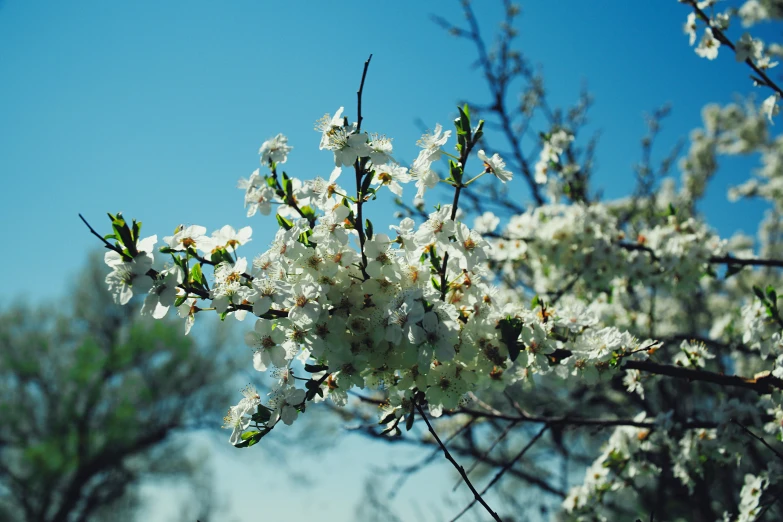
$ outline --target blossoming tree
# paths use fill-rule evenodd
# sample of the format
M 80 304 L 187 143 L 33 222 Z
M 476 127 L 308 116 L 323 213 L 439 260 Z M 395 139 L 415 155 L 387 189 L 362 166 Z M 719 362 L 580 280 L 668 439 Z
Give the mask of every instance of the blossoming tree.
M 563 519 L 604 520 L 633 517 L 699 520 L 759 520 L 781 511 L 775 504 L 783 490 L 780 439 L 783 432 L 783 322 L 776 289 L 780 286 L 783 141 L 771 128 L 783 91 L 769 75 L 783 49 L 746 33 L 732 41 L 732 27 L 783 17 L 781 2 L 752 0 L 722 12 L 714 0 L 683 0 L 684 30 L 698 55 L 710 60 L 725 49 L 747 64 L 764 99 L 758 104 L 704 107 L 704 127 L 692 133 L 690 147 L 679 161 L 680 183 L 668 174 L 679 149 L 655 169 L 648 154 L 664 110 L 651 120 L 635 192 L 622 200 L 602 201 L 589 190 L 592 146 L 577 148 L 589 100 L 585 98 L 566 116 L 549 109 L 541 82 L 511 45 L 516 8 L 508 2 L 498 49 L 488 54 L 469 3 L 464 3 L 467 29 L 440 22 L 456 35 L 474 41 L 494 99 L 489 105 L 464 105 L 450 126 L 437 125 L 418 140 L 419 154 L 408 163 L 394 157 L 391 139 L 363 129 L 362 94 L 370 60 L 365 63 L 354 112 L 349 118 L 343 107 L 317 121 L 321 149 L 329 152 L 331 175 L 303 181 L 282 171 L 292 148 L 280 133 L 260 147 L 261 167 L 240 183 L 248 216 L 273 214 L 279 228 L 271 245 L 251 260 L 244 251 L 252 229 L 224 227 L 208 235 L 204 226 L 181 226 L 156 249 L 157 236 L 142 238 L 140 223 L 110 213 L 112 233 L 99 237 L 108 250 L 104 259 L 113 271 L 105 280 L 119 304 L 143 298 L 142 313 L 161 319 L 174 308 L 189 329 L 202 314 L 212 312 L 244 321 L 254 369 L 274 375 L 277 383 L 265 398 L 250 384 L 224 418 L 233 446 L 250 448 L 321 401 L 359 412 L 367 404 L 379 410 L 380 428 L 370 434 L 397 437 L 421 421 L 474 496 L 464 511 L 477 502 L 497 521 L 502 518 L 482 495 L 507 473 L 557 499 Z M 728 196 L 761 198 L 770 209 L 759 227 L 758 242 L 741 235 L 721 239 L 695 210 L 722 156 L 753 153 L 761 157 L 761 169 Z M 547 443 L 555 459 L 567 462 L 577 444 L 588 450 L 582 484 L 566 489 L 551 484 L 552 470 L 524 466 L 533 447 Z M 387 232 L 373 228 L 373 202 L 387 191 L 399 199 L 410 184 L 417 190 L 412 204 L 400 198 L 401 220 Z M 451 453 L 438 432 L 456 437 L 482 422 L 492 427 L 483 447 Z M 537 110 L 547 116 L 534 163 L 523 149 L 515 117 L 529 123 Z M 465 453 L 498 471 L 480 492 L 456 458 Z M 505 107 L 511 77 L 529 80 L 517 113 Z M 517 176 L 526 182 L 533 203 L 525 206 L 502 187 Z M 489 452 L 502 441 L 517 441 L 516 452 L 493 462 Z M 449 186 L 448 199 L 433 207 L 423 202 L 440 186 Z M 504 159 L 492 147 L 503 139 L 512 153 Z M 501 132 L 484 135 L 485 120 L 496 123 Z M 675 500 L 687 492 L 698 506 Z M 155 264 L 156 256 L 169 260 L 164 268 Z

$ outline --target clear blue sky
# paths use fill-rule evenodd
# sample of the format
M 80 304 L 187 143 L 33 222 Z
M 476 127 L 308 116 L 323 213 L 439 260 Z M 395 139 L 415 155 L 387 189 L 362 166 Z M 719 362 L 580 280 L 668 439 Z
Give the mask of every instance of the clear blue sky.
M 331 154 L 317 149 L 319 137 L 312 129 L 316 119 L 344 104 L 348 116 L 355 117 L 355 92 L 365 58 L 374 54 L 366 85 L 364 129 L 393 136 L 398 156 L 408 162 L 414 157 L 419 117 L 428 127 L 452 121 L 457 99 L 484 101 L 483 80 L 467 66 L 475 58 L 471 45 L 448 36 L 428 19 L 432 12 L 456 21 L 462 20 L 457 0 L 377 2 L 265 2 L 260 0 L 136 2 L 10 0 L 0 3 L 0 197 L 0 233 L 5 245 L 0 261 L 6 299 L 37 302 L 60 297 L 90 250 L 100 246 L 76 217 L 81 212 L 101 231 L 107 230 L 106 210 L 142 220 L 147 234 L 167 235 L 180 222 L 216 227 L 254 225 L 255 237 L 245 252 L 250 258 L 266 246 L 275 227 L 261 216 L 247 220 L 236 181 L 258 167 L 258 145 L 278 132 L 287 134 L 295 150 L 285 167 L 289 174 L 306 178 L 331 172 Z M 632 166 L 640 156 L 638 143 L 645 130 L 642 114 L 670 101 L 674 109 L 658 144 L 660 155 L 700 123 L 700 110 L 706 101 L 730 102 L 736 93 L 751 92 L 748 71 L 724 51 L 713 64 L 695 56 L 681 30 L 688 9 L 673 0 L 650 2 L 609 1 L 600 3 L 571 0 L 558 2 L 525 1 L 519 26 L 521 47 L 532 62 L 543 64 L 552 105 L 571 104 L 586 80 L 596 99 L 589 129 L 601 131 L 596 182 L 608 197 L 625 195 L 633 184 Z M 725 203 L 725 186 L 745 179 L 745 171 L 720 172 L 704 212 L 724 236 L 741 227 L 751 234 L 763 210 L 756 205 Z M 361 462 L 395 459 L 398 449 L 361 442 L 356 438 L 339 451 L 365 451 L 365 458 L 346 457 L 358 482 L 368 474 Z M 248 484 L 233 484 L 230 466 L 247 466 L 237 474 L 252 476 L 252 466 L 263 466 L 263 452 L 255 450 L 246 462 L 227 457 L 218 472 L 225 495 L 249 495 Z M 474 5 L 488 35 L 499 18 L 499 2 L 480 0 Z M 327 494 L 345 496 L 334 513 L 352 514 L 359 491 L 346 487 Z M 376 220 L 388 224 L 392 206 L 383 204 Z M 450 479 L 431 493 L 438 497 L 450 490 Z M 296 501 L 286 507 L 289 518 L 298 519 Z M 285 491 L 270 492 L 279 500 Z

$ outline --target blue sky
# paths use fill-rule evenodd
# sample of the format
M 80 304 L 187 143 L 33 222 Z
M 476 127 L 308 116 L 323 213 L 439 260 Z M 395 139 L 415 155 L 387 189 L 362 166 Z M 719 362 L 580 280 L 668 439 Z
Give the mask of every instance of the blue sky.
M 37 302 L 60 298 L 90 251 L 100 246 L 76 217 L 81 211 L 99 231 L 108 230 L 105 211 L 120 212 L 143 221 L 146 234 L 168 235 L 179 222 L 215 227 L 254 225 L 254 239 L 245 252 L 249 258 L 265 249 L 275 228 L 272 221 L 258 216 L 248 221 L 235 182 L 257 168 L 259 144 L 281 131 L 295 148 L 284 170 L 305 179 L 331 172 L 331 153 L 317 150 L 319 135 L 311 129 L 318 118 L 344 105 L 349 118 L 355 116 L 355 94 L 364 60 L 373 52 L 364 101 L 365 129 L 393 137 L 398 157 L 407 162 L 415 156 L 420 120 L 429 128 L 452 121 L 458 99 L 485 101 L 483 80 L 469 66 L 475 56 L 469 43 L 449 37 L 428 18 L 433 13 L 460 22 L 461 14 L 457 0 L 377 2 L 347 0 L 340 2 L 185 1 L 131 2 L 7 0 L 0 5 L 0 151 L 0 234 L 6 246 L 0 260 L 6 304 L 18 300 Z M 559 2 L 522 2 L 519 45 L 531 62 L 542 64 L 552 105 L 571 105 L 585 80 L 596 99 L 588 130 L 601 130 L 595 183 L 609 197 L 623 196 L 633 185 L 632 165 L 640 158 L 639 140 L 646 131 L 642 115 L 667 102 L 674 107 L 657 147 L 659 157 L 700 122 L 700 109 L 707 102 L 725 103 L 752 91 L 747 70 L 725 51 L 712 63 L 695 56 L 681 30 L 688 9 L 676 2 L 584 2 L 572 0 Z M 745 179 L 748 162 L 718 175 L 703 211 L 724 236 L 741 228 L 752 234 L 763 209 L 751 203 L 726 204 L 725 187 Z M 353 435 L 338 451 L 362 479 L 369 470 L 361 462 L 398 458 L 398 449 L 369 443 Z M 216 471 L 227 498 L 251 494 L 247 483 L 230 483 L 234 475 L 248 475 L 267 458 L 257 450 L 246 461 L 228 457 L 218 462 Z M 500 2 L 481 0 L 474 4 L 487 36 L 500 16 Z M 360 490 L 332 485 L 329 493 L 309 493 L 343 496 L 334 513 L 352 514 Z M 386 202 L 376 208 L 376 223 L 389 223 L 392 206 Z M 427 494 L 441 496 L 451 489 L 448 484 Z M 348 457 L 357 448 L 372 459 Z M 295 502 L 284 511 L 297 520 Z M 442 477 L 450 471 L 445 463 L 436 468 Z

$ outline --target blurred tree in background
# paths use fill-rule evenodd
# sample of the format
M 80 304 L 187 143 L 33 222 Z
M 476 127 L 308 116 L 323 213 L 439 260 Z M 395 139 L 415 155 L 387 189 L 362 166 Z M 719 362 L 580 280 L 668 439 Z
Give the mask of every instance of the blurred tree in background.
M 204 481 L 205 468 L 184 453 L 186 445 L 177 444 L 177 435 L 202 426 L 215 426 L 220 411 L 228 401 L 226 381 L 235 373 L 236 365 L 220 348 L 226 342 L 219 330 L 208 343 L 201 345 L 182 335 L 181 324 L 148 320 L 139 316 L 137 306 L 117 306 L 105 289 L 102 263 L 93 258 L 77 282 L 65 306 L 49 303 L 36 310 L 17 306 L 0 313 L 0 478 L 0 520 L 39 522 L 102 520 L 132 520 L 139 505 L 139 483 L 144 480 L 164 478 L 188 482 L 188 488 L 198 492 L 197 500 L 181 513 L 185 517 L 206 521 L 211 510 L 210 481 Z

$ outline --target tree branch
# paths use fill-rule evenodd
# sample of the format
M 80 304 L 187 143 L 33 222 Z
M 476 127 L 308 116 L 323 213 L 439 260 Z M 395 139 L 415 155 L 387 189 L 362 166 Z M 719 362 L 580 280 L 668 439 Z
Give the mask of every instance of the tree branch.
M 498 482 L 503 475 L 518 461 L 522 458 L 527 451 L 532 447 L 549 428 L 549 425 L 545 425 L 522 449 L 519 453 L 507 462 L 505 466 L 499 470 L 489 483 L 474 500 L 470 503 L 459 513 L 450 522 L 456 522 L 458 519 L 475 505 L 476 501 L 483 497 L 479 496 L 485 494 L 494 484 Z
M 468 477 L 463 467 L 459 465 L 442 442 L 425 414 L 421 405 L 416 401 L 416 407 L 427 426 L 430 432 L 442 450 L 446 458 L 457 470 L 462 477 L 464 481 L 474 495 L 474 501 L 478 501 L 492 517 L 495 521 L 502 522 L 502 521 L 498 515 L 484 500 L 479 492 L 475 488 Z

